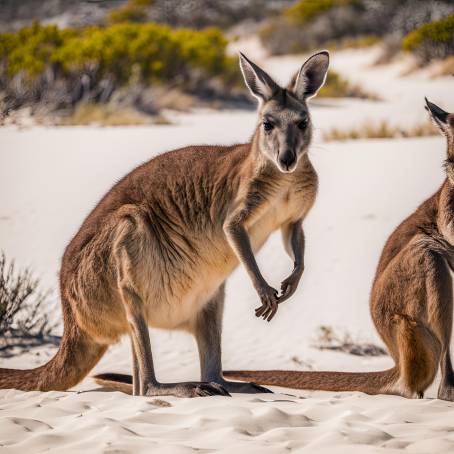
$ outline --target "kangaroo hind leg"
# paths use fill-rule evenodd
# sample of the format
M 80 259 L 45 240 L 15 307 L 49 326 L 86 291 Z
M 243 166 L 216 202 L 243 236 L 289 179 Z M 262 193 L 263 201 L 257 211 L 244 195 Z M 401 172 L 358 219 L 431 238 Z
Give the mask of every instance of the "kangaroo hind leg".
M 401 315 L 395 317 L 397 328 L 396 332 L 399 352 L 399 369 L 400 375 L 398 393 L 408 397 L 412 397 L 416 396 L 422 398 L 426 389 L 434 380 L 440 359 L 441 347 L 439 342 L 432 330 L 423 325 L 418 322 Z
M 451 377 L 452 370 L 450 366 L 449 346 L 452 318 L 452 281 L 447 263 L 443 256 L 442 252 L 431 247 L 426 247 L 418 258 L 418 263 L 424 267 L 418 277 L 424 279 L 418 287 L 419 291 L 412 293 L 413 298 L 405 314 L 396 315 L 397 326 L 397 343 L 399 350 L 399 366 L 404 387 L 411 395 L 417 394 L 420 398 L 433 381 L 441 361 L 443 376 L 439 391 L 452 392 L 452 386 L 449 382 Z
M 225 380 L 222 375 L 221 346 L 221 342 L 222 320 L 225 294 L 224 284 L 222 284 L 216 293 L 204 307 L 196 316 L 192 324 L 192 330 L 197 342 L 199 352 L 201 371 L 201 379 L 205 381 L 218 383 L 229 392 L 240 393 L 270 393 L 271 391 L 266 388 L 253 383 L 235 382 Z
M 133 347 L 133 392 L 137 392 L 141 395 L 156 396 L 173 395 L 179 397 L 191 397 L 217 395 L 228 395 L 227 391 L 215 383 L 186 382 L 180 383 L 161 383 L 157 381 L 154 369 L 150 339 L 145 314 L 144 300 L 140 293 L 140 288 L 136 276 L 141 275 L 142 262 L 141 257 L 140 244 L 146 244 L 142 235 L 146 235 L 146 228 L 139 215 L 131 214 L 120 221 L 118 227 L 114 250 L 118 280 L 118 290 L 125 309 L 126 316 L 130 327 L 130 335 Z
M 433 265 L 427 274 L 428 304 L 429 322 L 441 345 L 441 359 L 440 363 L 441 375 L 441 379 L 438 391 L 438 398 L 445 400 L 454 401 L 454 375 L 450 355 L 450 344 L 452 331 L 453 313 L 453 284 L 449 265 L 442 255 L 438 254 L 433 257 Z
M 133 395 L 135 396 L 139 396 L 140 394 L 140 377 L 139 364 L 137 355 L 134 344 L 134 341 L 131 334 L 130 338 L 131 342 L 132 360 L 132 365 L 133 373 L 132 377 L 133 391 Z

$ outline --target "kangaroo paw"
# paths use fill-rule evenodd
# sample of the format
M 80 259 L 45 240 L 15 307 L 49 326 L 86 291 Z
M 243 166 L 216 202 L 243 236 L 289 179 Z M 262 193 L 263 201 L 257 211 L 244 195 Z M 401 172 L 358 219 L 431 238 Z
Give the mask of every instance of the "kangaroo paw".
M 184 383 L 162 384 L 149 384 L 146 393 L 147 396 L 157 396 L 172 395 L 178 397 L 184 397 L 191 398 L 195 397 L 218 396 L 230 396 L 229 392 L 222 386 L 213 382 L 182 382 Z

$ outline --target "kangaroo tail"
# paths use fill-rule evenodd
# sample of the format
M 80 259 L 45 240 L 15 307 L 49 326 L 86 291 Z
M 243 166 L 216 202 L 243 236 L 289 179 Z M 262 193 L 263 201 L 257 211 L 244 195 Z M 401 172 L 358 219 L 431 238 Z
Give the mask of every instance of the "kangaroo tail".
M 268 370 L 260 371 L 223 371 L 224 378 L 235 379 L 245 381 L 253 381 L 261 384 L 278 386 L 297 389 L 331 391 L 359 391 L 371 394 L 376 394 L 385 393 L 391 389 L 393 384 L 397 381 L 398 373 L 396 367 L 385 371 L 360 373 L 348 372 L 328 372 Z M 103 373 L 93 377 L 96 383 L 107 388 L 120 391 L 128 394 L 132 394 L 132 375 L 113 373 Z
M 83 379 L 99 360 L 108 347 L 94 342 L 72 321 L 72 323 L 65 323 L 65 329 L 59 349 L 56 355 L 46 364 L 37 368 L 25 370 L 11 369 L 6 369 L 0 368 L 0 389 L 10 389 L 12 388 L 27 391 L 36 390 L 42 391 L 57 390 L 65 390 L 74 386 Z
M 278 386 L 297 389 L 331 391 L 359 391 L 371 394 L 375 394 L 386 393 L 398 379 L 398 372 L 396 367 L 385 371 L 359 373 L 349 372 L 288 371 L 280 370 L 248 371 L 224 371 L 223 374 L 225 378 L 247 381 L 253 381 L 261 384 Z
M 105 373 L 103 374 L 99 374 L 93 377 L 96 383 L 106 388 L 123 392 L 124 393 L 132 395 L 133 393 L 133 389 L 132 382 L 133 384 L 132 376 L 130 375 L 114 373 Z

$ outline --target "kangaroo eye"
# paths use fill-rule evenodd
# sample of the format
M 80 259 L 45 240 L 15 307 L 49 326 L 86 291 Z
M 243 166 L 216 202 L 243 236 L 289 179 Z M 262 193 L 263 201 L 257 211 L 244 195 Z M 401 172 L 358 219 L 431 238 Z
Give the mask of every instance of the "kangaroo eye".
M 302 120 L 297 124 L 298 128 L 302 130 L 306 129 L 306 128 L 308 124 L 308 118 L 304 118 L 306 119 Z
M 267 131 L 271 131 L 274 127 L 275 126 L 271 123 L 267 121 L 264 121 L 263 124 L 264 130 Z

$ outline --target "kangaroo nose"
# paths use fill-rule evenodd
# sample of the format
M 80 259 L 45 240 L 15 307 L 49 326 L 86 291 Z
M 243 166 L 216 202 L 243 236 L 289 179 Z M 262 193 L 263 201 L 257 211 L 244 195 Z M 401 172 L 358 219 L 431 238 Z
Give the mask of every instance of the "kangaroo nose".
M 295 160 L 294 154 L 292 152 L 288 151 L 287 151 L 279 155 L 279 161 L 282 166 L 288 170 Z

